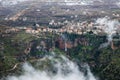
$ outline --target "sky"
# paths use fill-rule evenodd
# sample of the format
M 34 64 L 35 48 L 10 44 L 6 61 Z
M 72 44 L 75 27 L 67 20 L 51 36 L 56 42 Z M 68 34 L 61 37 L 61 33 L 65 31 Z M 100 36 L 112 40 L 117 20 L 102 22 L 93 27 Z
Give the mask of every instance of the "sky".
M 49 2 L 66 2 L 66 5 L 88 5 L 89 3 L 89 5 L 93 3 L 95 1 L 103 2 L 106 3 L 104 2 L 109 3 L 111 2 L 112 4 L 113 2 L 117 4 L 118 6 L 119 4 L 117 3 L 120 3 L 120 0 L 31 0 L 34 1 Z M 26 1 L 32 1 L 30 0 L 0 0 L 0 3 L 5 6 L 12 5 L 16 5 L 18 3 Z

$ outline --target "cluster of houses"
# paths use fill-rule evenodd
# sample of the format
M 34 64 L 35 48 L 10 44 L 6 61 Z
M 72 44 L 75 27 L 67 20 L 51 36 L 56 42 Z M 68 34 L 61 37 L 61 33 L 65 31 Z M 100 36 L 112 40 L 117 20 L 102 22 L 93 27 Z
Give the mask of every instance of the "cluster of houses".
M 31 27 L 28 27 L 24 28 L 26 33 L 35 34 L 39 34 L 41 32 L 49 32 L 62 33 L 66 32 L 71 33 L 79 34 L 83 34 L 91 31 L 96 34 L 103 31 L 99 30 L 96 29 L 95 31 L 94 27 L 94 23 L 92 22 L 88 23 L 86 20 L 86 22 L 78 23 L 69 23 L 66 25 L 65 25 L 61 28 L 53 29 L 55 28 L 43 27 L 39 26 L 35 28 Z
M 19 27 L 7 29 L 6 32 L 17 32 L 21 30 L 23 30 L 27 33 L 34 34 L 39 34 L 41 32 L 49 32 L 62 33 L 67 32 L 68 33 L 83 34 L 88 33 L 86 32 L 91 32 L 95 34 L 100 34 L 100 33 L 104 34 L 104 31 L 102 29 L 98 29 L 101 27 L 97 28 L 96 27 L 95 28 L 96 24 L 93 22 L 84 21 L 82 22 L 75 22 L 77 23 L 73 22 L 67 22 L 67 24 L 62 26 L 61 28 L 54 28 L 50 27 L 52 28 L 44 26 L 40 26 L 39 24 L 35 24 L 34 26 L 30 27 Z M 97 26 L 101 26 L 99 25 L 97 25 Z

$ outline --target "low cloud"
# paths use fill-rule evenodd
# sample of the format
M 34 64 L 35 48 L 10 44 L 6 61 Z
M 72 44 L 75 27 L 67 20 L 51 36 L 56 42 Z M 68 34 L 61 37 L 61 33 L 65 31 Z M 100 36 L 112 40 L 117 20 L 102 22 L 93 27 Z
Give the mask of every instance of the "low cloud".
M 105 18 L 100 18 L 96 20 L 96 23 L 100 26 L 95 26 L 100 29 L 105 33 L 107 34 L 107 36 L 108 42 L 101 45 L 101 47 L 107 47 L 113 39 L 113 37 L 117 32 L 117 31 L 120 27 L 120 23 L 116 20 L 115 19 L 113 20 L 108 17 L 103 17 Z
M 22 75 L 18 76 L 10 76 L 5 79 L 7 80 L 76 80 L 74 79 L 81 80 L 96 80 L 92 73 L 91 73 L 90 69 L 88 65 L 84 65 L 82 66 L 86 69 L 87 73 L 85 76 L 84 72 L 80 71 L 78 66 L 76 64 L 65 57 L 63 56 L 60 57 L 61 59 L 56 58 L 52 56 L 53 57 L 48 57 L 46 58 L 50 60 L 50 62 L 53 61 L 52 64 L 53 66 L 56 70 L 57 71 L 56 74 L 51 74 L 51 71 L 44 70 L 40 70 L 36 69 L 28 63 L 24 63 L 23 67 L 24 73 Z M 38 63 L 39 65 L 39 62 Z

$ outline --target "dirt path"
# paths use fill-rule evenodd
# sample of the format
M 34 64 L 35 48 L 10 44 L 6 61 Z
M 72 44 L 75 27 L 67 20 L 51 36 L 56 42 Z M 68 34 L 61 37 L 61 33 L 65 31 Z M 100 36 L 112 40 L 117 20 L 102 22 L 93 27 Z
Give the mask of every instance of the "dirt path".
M 21 62 L 17 63 L 10 69 L 4 71 L 0 71 L 0 73 L 13 71 L 17 68 L 18 68 L 18 65 L 21 65 L 27 62 L 26 60 L 25 62 Z M 29 62 L 35 62 L 40 60 L 41 61 L 46 59 L 44 58 L 40 58 L 42 59 L 35 59 L 27 61 Z

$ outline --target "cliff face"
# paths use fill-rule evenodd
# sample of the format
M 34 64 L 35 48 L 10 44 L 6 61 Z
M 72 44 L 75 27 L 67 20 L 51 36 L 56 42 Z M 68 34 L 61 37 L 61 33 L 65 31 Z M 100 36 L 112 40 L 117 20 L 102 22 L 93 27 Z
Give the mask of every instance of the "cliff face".
M 70 49 L 74 47 L 74 44 L 70 41 L 66 41 L 61 38 L 57 39 L 59 40 L 56 40 L 56 47 L 60 48 L 61 49 L 65 49 L 66 48 Z
M 66 41 L 61 38 L 63 37 L 59 37 L 56 41 L 55 45 L 56 43 L 56 47 L 60 48 L 61 49 L 66 49 L 64 48 L 71 49 L 78 46 L 79 45 L 88 46 L 90 44 L 88 40 L 85 38 L 75 38 L 74 41 L 70 41 L 68 40 Z

